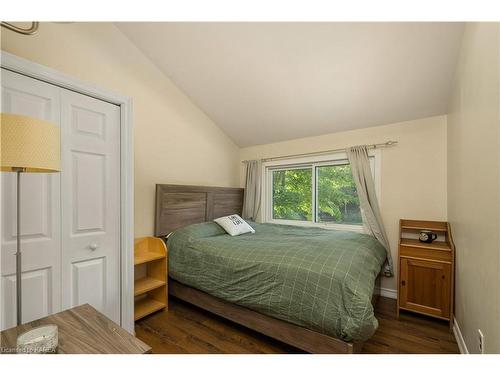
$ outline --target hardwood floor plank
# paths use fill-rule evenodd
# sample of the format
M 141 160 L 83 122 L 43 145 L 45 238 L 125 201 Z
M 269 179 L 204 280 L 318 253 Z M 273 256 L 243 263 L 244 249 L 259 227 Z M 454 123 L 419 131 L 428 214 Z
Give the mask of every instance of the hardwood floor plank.
M 136 323 L 135 329 L 137 337 L 142 337 L 142 341 L 147 341 L 152 348 L 152 352 L 155 353 L 183 354 L 188 353 L 187 351 L 180 346 L 176 344 L 171 342 L 160 335 L 156 332 L 151 331 Z
M 275 354 L 288 353 L 294 350 L 297 351 L 298 349 L 286 346 L 286 344 L 275 342 L 271 343 L 262 339 L 261 335 L 243 327 L 233 324 L 229 327 L 226 322 L 222 322 L 215 320 L 208 320 L 203 324 L 214 330 L 218 331 L 232 341 L 239 343 L 239 345 L 244 346 L 250 353 L 259 354 L 271 353 Z
M 223 332 L 212 329 L 211 327 L 203 324 L 207 317 L 201 313 L 193 310 L 187 311 L 185 307 L 180 306 L 179 310 L 172 311 L 167 314 L 168 318 L 164 319 L 156 313 L 155 317 L 148 321 L 141 321 L 140 325 L 145 329 L 155 333 L 170 342 L 174 342 L 178 345 L 184 345 L 185 352 L 201 353 L 205 352 L 214 353 L 224 353 L 228 352 L 235 353 L 254 353 L 256 350 L 249 349 Z M 163 349 L 162 352 L 167 352 Z
M 253 353 L 257 354 L 266 353 L 303 353 L 302 351 L 210 313 L 184 302 L 170 297 L 169 306 L 169 311 L 161 311 L 136 322 L 136 333 L 137 337 L 152 347 L 153 353 L 208 353 L 212 354 L 221 353 L 234 354 Z M 379 322 L 379 328 L 373 337 L 364 344 L 362 353 L 381 354 L 430 354 L 459 353 L 458 347 L 447 323 L 439 320 L 408 313 L 402 314 L 399 321 L 396 317 L 396 301 L 381 296 L 374 312 Z

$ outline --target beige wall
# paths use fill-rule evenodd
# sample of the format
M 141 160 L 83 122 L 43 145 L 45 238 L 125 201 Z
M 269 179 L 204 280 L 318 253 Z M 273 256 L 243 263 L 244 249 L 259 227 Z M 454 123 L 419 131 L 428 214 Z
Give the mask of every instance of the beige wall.
M 409 218 L 435 220 L 446 220 L 447 215 L 446 204 L 446 116 L 439 116 L 412 121 L 300 139 L 277 143 L 244 148 L 240 152 L 240 160 L 262 158 L 340 148 L 360 144 L 369 144 L 395 140 L 399 142 L 397 146 L 381 150 L 381 207 L 383 218 L 388 234 L 393 258 L 396 262 L 400 218 Z M 396 278 L 383 279 L 382 288 L 396 289 Z M 243 186 L 245 168 L 241 167 L 241 182 Z
M 455 81 L 455 85 L 448 118 L 448 216 L 451 223 L 457 251 L 456 294 L 456 318 L 469 351 L 476 354 L 479 350 L 477 329 L 481 329 L 485 337 L 485 350 L 490 353 L 500 353 L 500 239 L 500 121 L 499 114 L 500 32 L 498 23 L 467 23 Z
M 42 23 L 38 34 L 34 36 L 24 36 L 2 29 L 0 49 L 52 68 L 108 90 L 131 97 L 133 102 L 135 165 L 135 236 L 152 235 L 154 218 L 154 189 L 156 183 L 175 183 L 226 186 L 239 186 L 238 147 L 162 73 L 111 23 L 84 23 L 64 24 Z

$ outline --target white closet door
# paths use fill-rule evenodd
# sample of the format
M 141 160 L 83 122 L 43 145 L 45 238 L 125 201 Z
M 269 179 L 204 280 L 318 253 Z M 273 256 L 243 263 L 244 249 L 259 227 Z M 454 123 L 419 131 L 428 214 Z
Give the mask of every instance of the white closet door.
M 61 90 L 61 117 L 63 145 L 62 154 L 62 245 L 64 250 L 62 259 L 63 309 L 86 303 L 90 304 L 120 325 L 120 112 L 118 106 L 66 90 Z
M 27 173 L 21 176 L 21 220 L 22 274 L 22 314 L 23 322 L 28 322 L 59 311 L 61 307 L 61 285 L 60 260 L 61 248 L 60 215 L 60 175 L 56 173 L 49 174 Z M 2 112 L 21 114 L 49 121 L 59 126 L 60 122 L 60 92 L 58 87 L 2 69 L 1 84 Z M 15 270 L 16 234 L 16 183 L 15 174 L 2 172 L 2 222 L 1 253 L 2 261 L 1 278 L 2 298 L 1 302 L 2 314 L 1 329 L 6 329 L 16 325 L 16 283 Z

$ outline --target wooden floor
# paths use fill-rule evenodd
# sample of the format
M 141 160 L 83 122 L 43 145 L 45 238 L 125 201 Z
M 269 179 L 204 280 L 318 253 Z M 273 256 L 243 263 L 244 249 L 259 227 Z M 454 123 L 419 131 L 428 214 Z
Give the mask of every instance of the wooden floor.
M 170 297 L 169 304 L 169 311 L 160 311 L 137 322 L 135 327 L 137 337 L 152 347 L 154 353 L 297 353 L 301 351 L 207 312 L 184 302 Z M 396 319 L 396 300 L 381 297 L 376 307 L 376 316 L 379 322 L 379 328 L 373 337 L 363 345 L 363 353 L 459 353 L 459 349 L 447 323 L 411 314 L 402 314 L 399 320 Z

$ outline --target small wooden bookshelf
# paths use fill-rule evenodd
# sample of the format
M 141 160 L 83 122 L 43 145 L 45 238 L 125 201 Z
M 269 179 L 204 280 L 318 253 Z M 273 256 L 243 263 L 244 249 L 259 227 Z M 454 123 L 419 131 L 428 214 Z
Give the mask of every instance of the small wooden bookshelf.
M 134 266 L 144 265 L 146 268 L 146 275 L 135 280 L 134 285 L 135 308 L 134 309 L 134 320 L 138 320 L 152 313 L 168 307 L 167 289 L 168 285 L 167 268 L 167 248 L 163 240 L 153 237 L 144 237 L 135 240 L 134 261 Z

